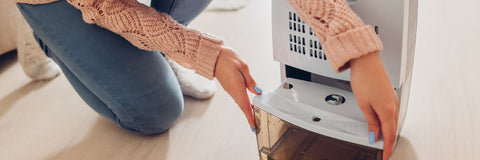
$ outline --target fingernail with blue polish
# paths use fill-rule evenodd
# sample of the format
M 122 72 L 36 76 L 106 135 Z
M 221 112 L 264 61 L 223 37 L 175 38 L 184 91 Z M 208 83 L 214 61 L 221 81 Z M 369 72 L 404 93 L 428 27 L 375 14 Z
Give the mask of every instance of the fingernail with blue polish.
M 375 132 L 371 131 L 369 133 L 369 142 L 370 144 L 374 144 L 375 142 Z
M 262 89 L 257 86 L 255 86 L 254 89 L 257 93 L 261 94 L 263 91 Z
M 255 129 L 251 126 L 250 125 L 251 131 L 255 133 Z

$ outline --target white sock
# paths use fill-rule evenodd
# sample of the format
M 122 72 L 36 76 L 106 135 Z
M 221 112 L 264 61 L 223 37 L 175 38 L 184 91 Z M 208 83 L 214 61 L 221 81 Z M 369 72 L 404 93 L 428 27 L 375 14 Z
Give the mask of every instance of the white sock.
M 199 99 L 205 99 L 209 98 L 214 95 L 216 88 L 216 86 L 213 80 L 210 80 L 204 77 L 197 74 L 196 74 L 194 70 L 188 69 L 180 65 L 171 59 L 167 57 L 165 57 L 166 60 L 169 64 L 173 70 L 179 82 L 182 91 L 184 95 Z
M 18 27 L 17 36 L 17 46 L 18 60 L 21 65 L 23 70 L 24 70 L 25 74 L 34 80 L 46 80 L 51 79 L 57 76 L 60 72 L 60 68 L 49 58 L 44 54 L 44 52 L 37 43 L 33 36 L 33 32 L 27 23 L 22 17 L 17 18 L 17 19 L 17 29 Z

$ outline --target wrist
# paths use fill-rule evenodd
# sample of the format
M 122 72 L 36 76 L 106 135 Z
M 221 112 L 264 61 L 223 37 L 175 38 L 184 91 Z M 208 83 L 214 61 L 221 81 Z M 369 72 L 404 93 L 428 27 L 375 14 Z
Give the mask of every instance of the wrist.
M 370 77 L 368 78 L 375 81 L 379 80 L 383 80 L 386 82 L 390 82 L 388 75 L 388 74 L 380 57 L 379 52 L 374 52 L 363 56 L 356 59 L 351 60 L 351 76 L 354 77 Z
M 362 56 L 354 59 L 350 60 L 350 66 L 352 70 L 354 70 L 360 68 L 369 68 L 372 66 L 376 66 L 379 64 L 383 65 L 378 51 L 377 52 L 373 52 Z
M 325 52 L 335 72 L 340 72 L 350 67 L 349 64 L 353 59 L 360 59 L 360 57 L 363 57 L 372 53 L 381 51 L 383 47 L 381 42 L 379 38 L 376 34 L 371 26 L 365 26 L 354 30 L 350 30 L 339 35 L 328 37 L 323 44 Z

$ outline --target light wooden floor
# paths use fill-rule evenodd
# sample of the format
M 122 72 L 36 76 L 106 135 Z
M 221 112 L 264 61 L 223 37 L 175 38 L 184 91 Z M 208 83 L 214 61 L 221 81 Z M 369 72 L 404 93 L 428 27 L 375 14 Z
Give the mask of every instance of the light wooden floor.
M 249 160 L 258 159 L 255 138 L 239 109 L 235 106 L 233 101 L 219 88 L 217 93 L 212 99 L 200 101 L 187 98 L 184 112 L 181 117 L 169 131 L 161 135 L 153 136 L 137 136 L 117 127 L 91 110 L 74 91 L 63 75 L 51 81 L 41 82 L 32 82 L 23 74 L 20 66 L 16 64 L 14 55 L 0 56 L 0 160 L 43 159 L 138 159 L 197 160 Z M 449 1 L 425 0 L 420 2 L 417 46 L 408 115 L 397 146 L 392 159 L 419 160 L 430 159 L 480 159 L 480 85 L 480 72 L 477 65 L 480 55 L 476 47 L 480 44 L 479 2 L 474 0 Z M 253 75 L 265 91 L 271 91 L 280 84 L 278 63 L 272 61 L 270 11 L 270 0 L 253 0 L 245 9 L 235 12 L 204 12 L 190 27 L 224 37 L 227 45 L 236 48 L 250 66 Z

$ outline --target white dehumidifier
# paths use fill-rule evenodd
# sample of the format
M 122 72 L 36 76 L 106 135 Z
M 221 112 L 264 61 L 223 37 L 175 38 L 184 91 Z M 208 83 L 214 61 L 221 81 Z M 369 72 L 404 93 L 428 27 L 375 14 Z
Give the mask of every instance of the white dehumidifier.
M 350 86 L 350 74 L 348 70 L 341 73 L 334 73 L 322 49 L 321 45 L 310 27 L 303 22 L 285 0 L 272 0 L 272 15 L 274 59 L 280 62 L 282 84 L 275 91 L 254 97 L 253 102 L 257 129 L 256 133 L 259 153 L 261 160 L 354 160 L 367 159 L 378 160 L 382 159 L 383 139 L 373 144 L 368 144 L 368 129 L 366 120 L 358 106 Z M 418 0 L 399 0 L 389 1 L 367 0 L 348 0 L 349 5 L 366 23 L 372 25 L 382 41 L 384 49 L 380 54 L 392 83 L 400 99 L 398 133 L 402 128 L 407 107 L 415 43 Z

